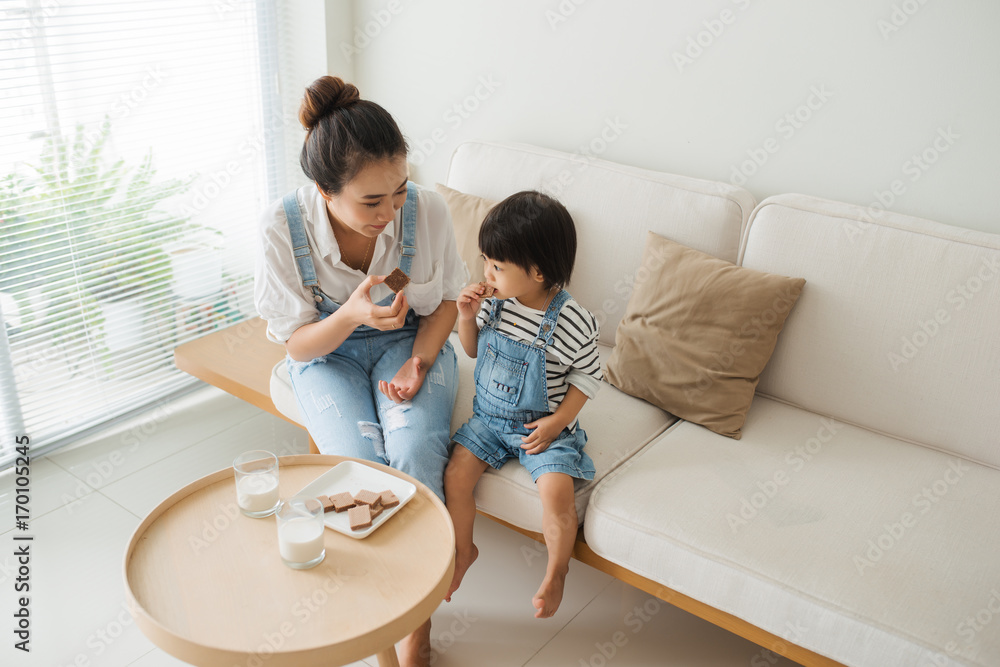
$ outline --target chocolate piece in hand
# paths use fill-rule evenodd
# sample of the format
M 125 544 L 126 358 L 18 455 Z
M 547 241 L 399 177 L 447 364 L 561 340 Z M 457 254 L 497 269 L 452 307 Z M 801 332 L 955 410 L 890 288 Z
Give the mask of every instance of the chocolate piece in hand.
M 485 281 L 478 283 L 483 287 L 483 291 L 481 295 L 482 299 L 494 296 L 495 288 L 489 285 Z
M 389 274 L 385 278 L 384 284 L 394 291 L 396 293 L 400 292 L 410 281 L 409 277 L 397 267 Z

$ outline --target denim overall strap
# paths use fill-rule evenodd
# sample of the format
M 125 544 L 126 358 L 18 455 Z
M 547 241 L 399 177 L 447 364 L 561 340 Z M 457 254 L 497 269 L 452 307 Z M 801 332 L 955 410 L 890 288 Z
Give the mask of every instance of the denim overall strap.
M 417 203 L 417 186 L 411 181 L 407 182 L 407 195 L 402 214 L 402 238 L 400 242 L 400 256 L 398 264 L 398 268 L 408 276 L 410 275 L 412 260 L 416 253 L 415 241 L 416 233 Z
M 495 328 L 498 326 L 505 301 L 504 299 L 493 298 L 493 301 L 489 316 L 488 316 L 486 325 Z
M 320 290 L 302 213 L 298 201 L 296 191 L 292 191 L 283 197 L 282 201 L 293 247 L 293 252 L 303 286 L 311 291 L 321 313 L 328 315 L 336 311 L 340 304 L 325 294 Z M 417 201 L 417 188 L 413 182 L 407 182 L 407 197 L 401 214 L 402 222 L 402 236 L 398 266 L 405 274 L 410 275 L 412 260 L 416 253 L 415 241 L 416 235 Z M 395 295 L 391 294 L 375 305 L 386 306 L 391 303 Z M 407 317 L 407 324 L 411 324 L 412 311 Z M 363 325 L 359 329 L 365 330 L 370 329 Z
M 295 256 L 295 263 L 299 270 L 299 276 L 302 280 L 302 286 L 313 293 L 313 299 L 319 302 L 323 301 L 323 295 L 319 288 L 319 282 L 316 278 L 316 267 L 312 262 L 312 255 L 310 254 L 309 239 L 306 235 L 306 227 L 302 217 L 302 210 L 299 206 L 298 190 L 293 190 L 281 198 L 281 204 L 285 211 L 285 220 L 288 224 L 288 232 L 292 239 L 292 252 Z
M 539 326 L 539 330 L 532 344 L 533 346 L 543 348 L 550 344 L 553 335 L 555 330 L 560 311 L 571 296 L 566 290 L 561 289 L 557 295 L 552 299 Z

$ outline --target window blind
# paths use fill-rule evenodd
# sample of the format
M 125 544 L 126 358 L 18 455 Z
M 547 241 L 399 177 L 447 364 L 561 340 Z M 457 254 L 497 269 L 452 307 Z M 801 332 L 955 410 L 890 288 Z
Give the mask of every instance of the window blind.
M 178 344 L 253 316 L 252 281 L 256 221 L 262 207 L 285 190 L 285 135 L 296 120 L 283 113 L 277 85 L 276 2 L 233 2 L 229 0 L 0 0 L 0 409 L 0 470 L 11 463 L 16 435 L 29 435 L 36 456 L 195 385 L 195 380 L 173 367 L 172 351 Z

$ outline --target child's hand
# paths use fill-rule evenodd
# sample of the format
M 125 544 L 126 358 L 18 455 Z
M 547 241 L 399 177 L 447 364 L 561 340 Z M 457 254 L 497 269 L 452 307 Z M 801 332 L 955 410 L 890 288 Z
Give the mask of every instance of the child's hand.
M 521 447 L 528 455 L 544 452 L 548 447 L 558 436 L 566 425 L 563 419 L 552 413 L 533 422 L 524 424 L 524 428 L 535 429 L 530 435 L 521 438 L 523 443 Z
M 475 318 L 479 310 L 481 295 L 484 290 L 483 284 L 477 282 L 469 285 L 464 288 L 457 297 L 456 302 L 460 319 L 467 320 L 471 320 Z

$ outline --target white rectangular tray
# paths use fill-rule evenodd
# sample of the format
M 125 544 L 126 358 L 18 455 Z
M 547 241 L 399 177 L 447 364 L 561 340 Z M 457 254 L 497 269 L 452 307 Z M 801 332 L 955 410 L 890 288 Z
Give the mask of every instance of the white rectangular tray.
M 301 489 L 296 495 L 312 496 L 325 495 L 331 496 L 345 491 L 353 495 L 364 489 L 376 492 L 391 490 L 399 500 L 399 505 L 382 511 L 380 515 L 372 520 L 372 526 L 359 530 L 351 530 L 347 511 L 339 512 L 332 511 L 325 513 L 324 520 L 325 525 L 347 536 L 358 539 L 366 537 L 384 523 L 405 505 L 416 493 L 415 485 L 407 481 L 371 467 L 354 461 L 345 461 L 338 464 Z

